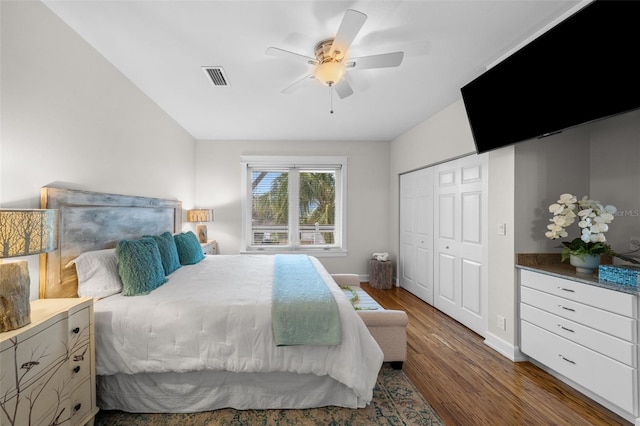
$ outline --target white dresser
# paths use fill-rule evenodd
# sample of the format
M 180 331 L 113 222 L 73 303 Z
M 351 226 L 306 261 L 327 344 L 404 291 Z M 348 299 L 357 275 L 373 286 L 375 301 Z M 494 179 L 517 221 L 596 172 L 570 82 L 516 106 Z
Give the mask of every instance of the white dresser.
M 0 424 L 13 426 L 62 424 L 77 425 L 92 424 L 96 412 L 94 349 L 93 312 L 93 298 L 70 298 L 66 299 L 42 299 L 31 302 L 31 323 L 25 327 L 0 334 Z
M 530 270 L 520 270 L 520 339 L 521 351 L 534 360 L 549 372 L 628 420 L 640 425 L 638 377 L 638 298 L 637 294 L 618 291 Z

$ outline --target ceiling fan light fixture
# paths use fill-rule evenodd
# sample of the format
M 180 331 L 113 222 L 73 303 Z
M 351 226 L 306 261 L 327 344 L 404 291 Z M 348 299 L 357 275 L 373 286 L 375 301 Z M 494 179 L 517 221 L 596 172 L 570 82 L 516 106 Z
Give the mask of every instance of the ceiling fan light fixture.
M 328 61 L 318 65 L 314 71 L 314 75 L 319 81 L 328 86 L 332 86 L 336 84 L 341 80 L 344 75 L 346 71 L 346 67 L 343 63 L 335 61 Z

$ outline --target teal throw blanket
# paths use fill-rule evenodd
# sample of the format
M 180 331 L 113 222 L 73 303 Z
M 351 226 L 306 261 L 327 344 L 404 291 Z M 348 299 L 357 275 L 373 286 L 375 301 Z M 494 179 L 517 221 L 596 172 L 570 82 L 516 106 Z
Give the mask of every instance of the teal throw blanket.
M 341 326 L 338 308 L 337 304 L 331 291 L 316 270 L 310 259 L 305 255 L 275 255 L 272 301 L 272 322 L 276 346 L 299 345 L 337 345 L 341 343 Z

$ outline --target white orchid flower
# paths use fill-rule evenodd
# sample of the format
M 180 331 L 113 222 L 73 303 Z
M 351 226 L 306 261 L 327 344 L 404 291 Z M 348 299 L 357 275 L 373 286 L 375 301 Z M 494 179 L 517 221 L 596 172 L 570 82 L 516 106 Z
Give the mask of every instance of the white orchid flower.
M 556 225 L 564 227 L 568 226 L 573 223 L 573 219 L 572 218 L 568 218 L 564 216 L 555 216 L 552 220 Z
M 609 205 L 603 206 L 600 201 L 592 200 L 585 196 L 578 200 L 573 194 L 565 193 L 560 195 L 559 201 L 549 206 L 549 212 L 553 214 L 553 218 L 549 219 L 551 223 L 547 225 L 546 237 L 552 239 L 565 238 L 569 235 L 567 228 L 574 223 L 577 219 L 580 230 L 580 238 L 584 243 L 599 242 L 607 242 L 604 233 L 609 230 L 608 224 L 612 222 L 615 217 L 617 210 L 615 206 Z
M 582 217 L 590 215 L 592 211 L 593 210 L 589 208 L 588 209 L 580 210 L 577 215 Z
M 564 207 L 559 204 L 555 203 L 549 206 L 549 212 L 554 214 L 555 215 L 559 214 L 563 211 Z
M 592 232 L 594 232 L 603 233 L 608 231 L 608 225 L 605 223 L 597 223 L 592 226 Z
M 609 213 L 604 213 L 599 217 L 606 223 L 610 223 L 612 222 L 614 218 L 613 214 Z
M 560 200 L 559 198 L 558 203 L 568 204 L 572 204 L 577 202 L 577 198 L 571 194 L 567 193 L 560 195 Z

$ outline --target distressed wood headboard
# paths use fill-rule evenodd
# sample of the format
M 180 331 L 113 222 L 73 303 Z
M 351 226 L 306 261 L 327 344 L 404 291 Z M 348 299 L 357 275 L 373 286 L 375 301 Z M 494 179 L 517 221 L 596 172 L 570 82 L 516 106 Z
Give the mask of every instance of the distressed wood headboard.
M 115 247 L 120 240 L 140 238 L 145 235 L 157 235 L 167 231 L 174 233 L 182 229 L 182 205 L 180 201 L 163 199 L 102 193 L 77 190 L 43 187 L 41 191 L 41 208 L 59 209 L 58 240 L 58 250 L 40 255 L 40 279 L 39 298 L 56 298 L 77 297 L 77 288 L 78 284 L 75 266 L 69 262 L 84 252 Z

